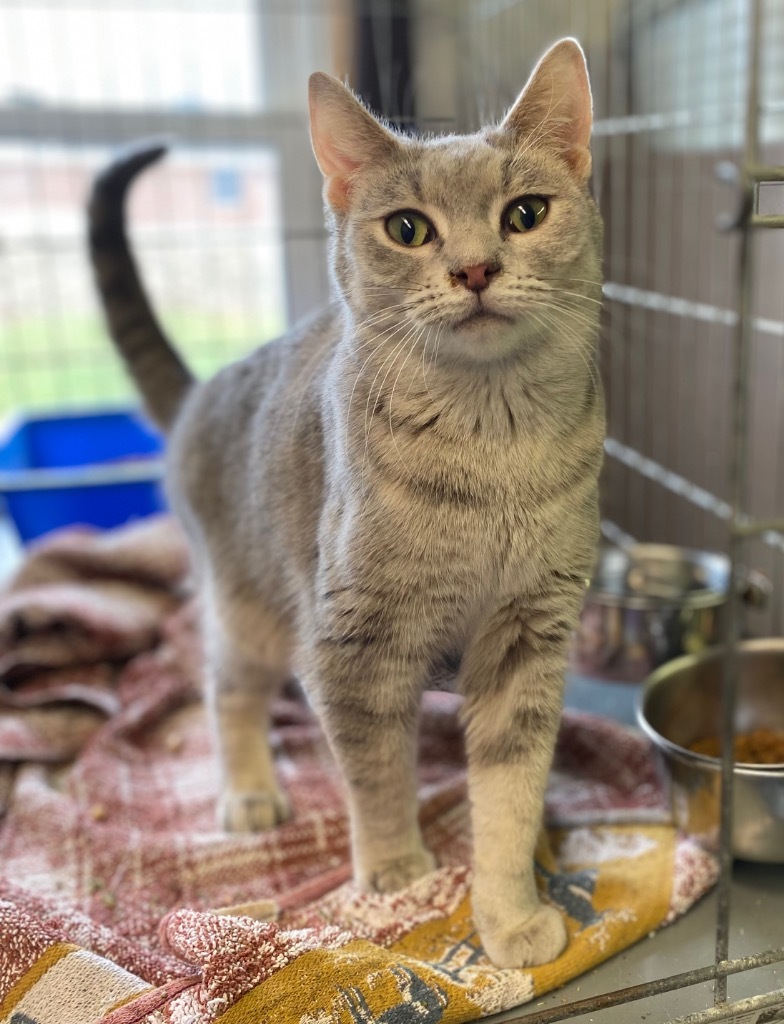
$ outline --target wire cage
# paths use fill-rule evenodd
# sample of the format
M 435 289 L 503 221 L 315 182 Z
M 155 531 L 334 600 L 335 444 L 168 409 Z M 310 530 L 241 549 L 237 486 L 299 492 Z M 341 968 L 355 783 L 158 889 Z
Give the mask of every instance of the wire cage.
M 535 52 L 556 36 L 574 33 L 586 47 L 595 95 L 594 188 L 605 220 L 605 313 L 599 356 L 608 396 L 609 433 L 602 491 L 605 536 L 626 545 L 635 538 L 730 552 L 732 566 L 722 699 L 724 752 L 722 787 L 721 877 L 717 905 L 715 962 L 621 990 L 506 1018 L 543 1022 L 575 1017 L 619 1007 L 618 1020 L 628 1019 L 628 1002 L 713 979 L 713 1007 L 679 1015 L 689 1000 L 645 1005 L 659 1020 L 779 1020 L 784 994 L 775 983 L 758 979 L 749 998 L 728 1002 L 727 975 L 782 960 L 782 949 L 761 951 L 729 963 L 732 880 L 732 744 L 739 630 L 738 585 L 741 562 L 757 564 L 773 577 L 777 597 L 757 629 L 772 635 L 781 630 L 781 509 L 779 430 L 782 314 L 781 297 L 774 284 L 782 260 L 781 237 L 771 230 L 757 239 L 757 229 L 784 226 L 780 213 L 782 80 L 780 59 L 784 10 L 774 3 L 682 0 L 645 0 L 631 4 L 600 0 L 581 4 L 488 3 L 471 5 L 462 66 L 476 70 L 463 93 L 464 111 L 473 120 L 481 113 L 475 98 L 511 95 L 509 50 L 521 40 Z
M 469 130 L 504 113 L 539 54 L 559 36 L 575 35 L 586 50 L 594 95 L 594 188 L 605 222 L 605 305 L 598 358 L 608 397 L 609 433 L 602 491 L 604 532 L 609 541 L 652 540 L 730 553 L 735 570 L 742 563 L 764 571 L 773 581 L 773 600 L 752 622 L 755 634 L 779 635 L 784 625 L 784 464 L 780 447 L 784 406 L 784 293 L 779 284 L 784 258 L 784 232 L 784 222 L 784 118 L 784 5 L 774 0 L 355 0 L 84 0 L 0 0 L 0 181 L 0 411 L 130 396 L 103 335 L 83 251 L 82 204 L 91 175 L 114 147 L 147 134 L 176 139 L 166 165 L 139 182 L 130 217 L 141 264 L 163 319 L 196 368 L 205 373 L 275 334 L 328 297 L 320 182 L 307 140 L 306 73 L 319 67 L 346 77 L 376 110 L 410 131 Z M 754 950 L 730 960 L 730 801 L 724 798 L 723 857 L 714 963 L 681 962 L 671 978 L 643 980 L 639 986 L 566 1004 L 558 992 L 545 1006 L 503 1014 L 503 1020 L 552 1021 L 585 1015 L 600 1021 L 637 1019 L 641 1006 L 656 1019 L 770 1021 L 784 1018 L 784 996 L 772 973 L 784 949 Z M 728 999 L 727 977 L 766 965 L 771 968 L 746 1000 Z M 715 1007 L 702 986 L 687 1000 L 661 1004 L 652 996 L 713 982 Z M 734 659 L 729 656 L 724 697 L 725 740 L 731 733 Z M 730 793 L 731 765 L 726 754 L 724 794 Z M 730 618 L 729 644 L 737 639 L 737 618 Z

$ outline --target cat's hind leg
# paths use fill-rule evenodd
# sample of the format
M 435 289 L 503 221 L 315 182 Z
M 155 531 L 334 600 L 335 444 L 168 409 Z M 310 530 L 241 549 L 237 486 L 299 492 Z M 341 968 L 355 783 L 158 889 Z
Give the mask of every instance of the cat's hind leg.
M 205 620 L 207 640 L 207 697 L 220 769 L 218 813 L 219 824 L 229 832 L 258 831 L 273 827 L 290 816 L 288 802 L 276 779 L 273 755 L 270 743 L 270 702 L 290 675 L 286 654 L 286 634 L 275 618 L 262 609 L 237 611 L 224 606 L 219 613 L 215 607 L 206 609 Z

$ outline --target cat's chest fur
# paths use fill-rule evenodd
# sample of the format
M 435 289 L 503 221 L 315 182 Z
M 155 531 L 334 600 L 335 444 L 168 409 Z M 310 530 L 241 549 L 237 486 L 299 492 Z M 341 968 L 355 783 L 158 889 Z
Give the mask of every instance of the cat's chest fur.
M 589 372 L 574 372 L 551 383 L 533 358 L 501 367 L 452 367 L 432 371 L 429 381 L 417 368 L 405 366 L 376 386 L 376 378 L 356 379 L 336 359 L 337 367 L 327 382 L 336 396 L 325 408 L 329 464 L 337 469 L 327 479 L 339 488 L 359 491 L 366 503 L 375 499 L 390 510 L 400 503 L 410 511 L 419 506 L 430 508 L 431 514 L 478 524 L 533 524 L 550 503 L 561 505 L 573 476 L 601 456 L 604 426 L 603 407 L 597 378 Z
M 345 381 L 331 380 L 331 400 L 325 410 L 326 468 L 324 509 L 319 530 L 323 591 L 358 585 L 371 576 L 376 589 L 394 601 L 403 589 L 424 624 L 433 612 L 443 620 L 447 607 L 458 629 L 480 610 L 531 588 L 548 566 L 564 558 L 570 532 L 579 545 L 583 531 L 596 529 L 590 510 L 594 475 L 585 468 L 601 461 L 603 422 L 600 398 L 590 377 L 575 377 L 571 388 L 560 388 L 555 410 L 545 388 L 534 394 L 518 367 L 501 372 L 431 374 L 429 386 L 402 371 L 392 387 Z

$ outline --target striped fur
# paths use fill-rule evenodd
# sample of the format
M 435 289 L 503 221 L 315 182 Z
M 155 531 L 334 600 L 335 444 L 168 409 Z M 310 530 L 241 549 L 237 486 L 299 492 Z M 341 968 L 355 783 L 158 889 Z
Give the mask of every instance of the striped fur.
M 95 181 L 89 203 L 89 249 L 93 263 L 96 283 L 102 300 L 110 333 L 128 367 L 153 419 L 164 429 L 171 427 L 185 396 L 193 383 L 193 378 L 163 332 L 141 286 L 125 232 L 124 200 L 129 186 L 138 173 L 167 152 L 164 144 L 151 144 L 125 152 Z
M 576 43 L 564 40 L 545 56 L 504 123 L 471 136 L 417 140 L 396 135 L 373 118 L 342 85 L 322 74 L 311 78 L 312 143 L 324 176 L 336 301 L 322 314 L 195 387 L 153 322 L 125 246 L 120 205 L 128 177 L 158 154 L 147 150 L 111 169 L 97 189 L 94 259 L 115 338 L 159 422 L 171 423 L 168 492 L 187 531 L 201 578 L 214 720 L 222 777 L 221 819 L 228 829 L 264 829 L 288 813 L 264 736 L 269 697 L 292 671 L 304 682 L 347 782 L 356 880 L 366 888 L 389 892 L 433 867 L 417 822 L 415 755 L 419 697 L 431 674 L 455 664 L 463 694 L 475 844 L 474 915 L 488 955 L 501 967 L 540 963 L 556 957 L 566 941 L 562 917 L 536 899 L 532 859 L 561 703 L 566 646 L 593 562 L 598 527 L 597 488 L 604 430 L 603 401 L 593 361 L 600 297 L 601 222 L 588 190 L 590 99 L 583 57 Z M 429 245 L 409 251 L 386 236 L 385 217 L 413 206 L 429 216 L 438 234 Z M 504 206 L 525 193 L 548 196 L 548 216 L 534 232 L 512 236 L 500 226 Z M 481 299 L 460 284 L 460 268 L 484 263 L 498 268 L 480 302 L 495 318 L 466 321 Z

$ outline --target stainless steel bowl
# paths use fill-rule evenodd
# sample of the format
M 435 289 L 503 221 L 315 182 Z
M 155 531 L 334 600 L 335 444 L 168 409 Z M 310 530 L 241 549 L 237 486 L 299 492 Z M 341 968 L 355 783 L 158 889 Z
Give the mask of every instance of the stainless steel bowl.
M 641 544 L 627 549 L 609 548 L 602 551 L 586 597 L 579 628 L 571 644 L 570 669 L 578 674 L 611 681 L 640 682 L 663 663 L 686 654 L 695 654 L 721 642 L 729 585 L 729 561 L 719 554 L 665 545 Z M 749 572 L 742 576 L 742 595 L 746 604 L 759 607 L 766 603 L 770 590 L 769 581 L 759 573 Z
M 645 684 L 638 705 L 638 722 L 658 749 L 670 789 L 673 816 L 676 824 L 710 850 L 718 849 L 720 802 L 720 760 L 692 752 L 686 748 L 695 741 L 720 734 L 722 664 L 724 651 L 716 649 L 701 655 L 677 659 L 655 672 Z M 735 857 L 753 861 L 784 863 L 784 763 L 777 765 L 756 766 L 736 764 L 734 768 L 733 829 L 733 850 Z M 761 639 L 741 643 L 741 669 L 735 720 L 736 732 L 747 732 L 760 727 L 784 731 L 784 639 Z

